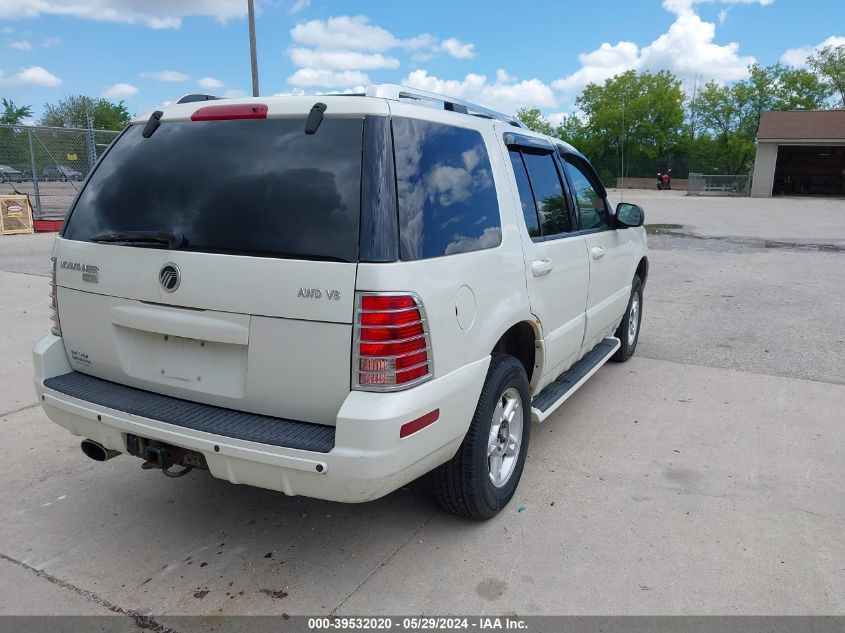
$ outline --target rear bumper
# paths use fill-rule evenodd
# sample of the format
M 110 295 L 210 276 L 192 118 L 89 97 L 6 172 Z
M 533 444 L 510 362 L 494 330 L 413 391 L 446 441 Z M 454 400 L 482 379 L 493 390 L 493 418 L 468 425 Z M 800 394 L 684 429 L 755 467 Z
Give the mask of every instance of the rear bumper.
M 362 502 L 378 498 L 415 479 L 451 458 L 461 443 L 473 414 L 489 363 L 489 358 L 465 366 L 453 372 L 404 392 L 388 393 L 350 392 L 338 413 L 334 448 L 326 453 L 282 447 L 204 432 L 102 406 L 46 387 L 44 380 L 71 372 L 62 339 L 48 334 L 33 350 L 36 391 L 48 418 L 74 434 L 94 440 L 108 448 L 126 453 L 126 435 L 131 434 L 203 453 L 212 475 L 233 483 L 251 485 L 297 495 L 344 502 Z M 398 431 L 403 424 L 427 414 L 434 409 L 440 410 L 439 421 L 401 440 Z

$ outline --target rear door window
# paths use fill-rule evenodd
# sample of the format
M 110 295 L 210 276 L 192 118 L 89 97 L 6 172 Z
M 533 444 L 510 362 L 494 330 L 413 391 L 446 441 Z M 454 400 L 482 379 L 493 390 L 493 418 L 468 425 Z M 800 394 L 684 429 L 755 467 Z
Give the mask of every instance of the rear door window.
M 501 242 L 501 226 L 497 195 L 487 150 L 482 135 L 474 130 L 402 117 L 392 117 L 394 140 L 400 235 L 400 259 L 416 260 L 497 247 Z
M 531 187 L 523 160 L 519 149 L 510 149 L 509 153 L 515 177 L 523 215 L 528 233 L 533 238 L 541 235 L 537 210 Z
M 305 118 L 187 122 L 164 122 L 149 139 L 141 136 L 143 125 L 133 125 L 119 138 L 93 174 L 68 218 L 63 238 L 86 241 L 99 234 L 144 231 L 163 231 L 184 234 L 184 250 L 305 259 L 320 259 L 353 262 L 358 260 L 363 118 L 326 118 L 315 135 L 304 134 Z

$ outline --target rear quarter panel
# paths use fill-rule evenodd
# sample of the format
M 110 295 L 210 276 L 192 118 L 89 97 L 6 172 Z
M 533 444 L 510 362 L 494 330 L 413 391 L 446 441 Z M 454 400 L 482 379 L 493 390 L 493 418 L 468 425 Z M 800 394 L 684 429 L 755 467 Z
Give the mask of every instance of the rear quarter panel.
M 445 111 L 426 112 L 426 120 L 477 130 L 485 141 L 496 187 L 502 230 L 502 242 L 498 247 L 422 260 L 381 264 L 359 263 L 356 287 L 360 291 L 414 291 L 421 297 L 428 318 L 433 350 L 434 376 L 440 377 L 462 366 L 489 356 L 496 342 L 509 327 L 523 320 L 534 321 L 529 309 L 517 214 L 519 210 L 515 209 L 505 164 L 490 122 L 485 120 Z M 457 296 L 463 285 L 468 287 L 476 304 L 471 326 L 465 329 L 458 322 Z M 391 102 L 391 115 L 419 119 L 420 107 Z

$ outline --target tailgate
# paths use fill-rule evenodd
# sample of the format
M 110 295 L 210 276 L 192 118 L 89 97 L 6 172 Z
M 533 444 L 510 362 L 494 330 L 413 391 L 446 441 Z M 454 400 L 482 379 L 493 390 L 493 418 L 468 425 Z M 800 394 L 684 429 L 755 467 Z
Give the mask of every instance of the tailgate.
M 144 137 L 134 125 L 113 145 L 84 188 L 56 246 L 59 315 L 67 354 L 75 370 L 121 384 L 207 404 L 305 422 L 332 424 L 350 389 L 351 348 L 360 207 L 362 118 L 326 119 L 316 134 L 303 133 L 304 119 L 162 123 L 152 136 Z M 159 244 L 137 238 L 160 231 L 180 239 Z

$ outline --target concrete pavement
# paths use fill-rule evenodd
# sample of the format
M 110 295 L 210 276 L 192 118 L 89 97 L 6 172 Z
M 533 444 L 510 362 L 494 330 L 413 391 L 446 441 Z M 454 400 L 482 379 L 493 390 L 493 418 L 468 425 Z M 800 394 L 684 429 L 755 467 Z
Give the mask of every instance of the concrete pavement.
M 176 481 L 140 469 L 140 460 L 123 456 L 100 465 L 82 457 L 76 439 L 46 420 L 34 401 L 28 352 L 33 341 L 48 329 L 46 278 L 0 271 L 0 505 L 0 614 L 91 613 L 155 614 L 159 620 L 179 614 L 433 614 L 437 613 L 606 614 L 844 614 L 845 597 L 845 441 L 841 423 L 845 400 L 839 337 L 843 313 L 838 293 L 845 254 L 795 249 L 720 251 L 683 236 L 669 236 L 653 250 L 643 334 L 637 356 L 627 364 L 608 364 L 554 416 L 533 429 L 530 456 L 517 496 L 500 517 L 485 523 L 468 522 L 441 512 L 419 482 L 371 504 L 351 506 L 297 498 L 221 482 L 200 471 Z M 736 224 L 712 201 L 683 207 L 687 198 L 656 197 L 642 197 L 650 222 L 683 224 L 701 236 L 743 236 L 748 216 L 760 213 L 752 204 Z M 802 212 L 820 221 L 800 239 L 836 241 L 842 236 L 829 227 L 828 210 L 809 204 Z M 28 264 L 9 254 L 1 238 L 0 270 L 33 267 L 46 243 L 35 243 Z M 721 231 L 710 209 L 723 214 Z

